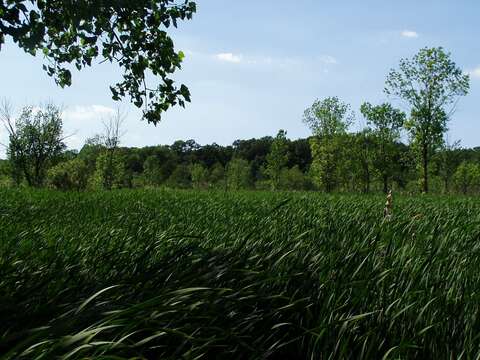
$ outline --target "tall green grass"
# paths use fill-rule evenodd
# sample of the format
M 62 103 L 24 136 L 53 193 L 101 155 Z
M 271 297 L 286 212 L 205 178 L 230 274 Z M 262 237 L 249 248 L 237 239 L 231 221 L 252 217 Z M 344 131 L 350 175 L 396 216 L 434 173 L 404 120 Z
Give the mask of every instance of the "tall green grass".
M 104 193 L 59 193 L 43 191 L 0 190 L 0 353 L 2 359 L 198 359 L 202 358 L 255 359 L 379 359 L 386 358 L 453 359 L 475 359 L 480 357 L 480 202 L 469 198 L 395 198 L 393 219 L 383 222 L 384 197 L 326 196 L 320 194 L 123 191 Z

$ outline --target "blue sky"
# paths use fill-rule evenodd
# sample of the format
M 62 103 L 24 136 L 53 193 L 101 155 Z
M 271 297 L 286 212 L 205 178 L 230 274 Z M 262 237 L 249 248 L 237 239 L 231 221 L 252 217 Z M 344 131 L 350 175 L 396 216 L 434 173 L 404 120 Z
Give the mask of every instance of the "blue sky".
M 346 1 L 295 0 L 198 0 L 198 12 L 192 21 L 182 23 L 173 33 L 177 49 L 184 51 L 187 55 L 183 68 L 174 78 L 190 87 L 192 100 L 187 109 L 172 109 L 156 127 L 140 120 L 141 112 L 127 102 L 120 105 L 127 114 L 123 144 L 129 146 L 168 144 L 177 139 L 193 139 L 202 144 L 211 143 L 228 144 L 236 140 L 275 134 L 280 129 L 286 129 L 290 138 L 308 137 L 309 131 L 302 122 L 303 111 L 316 99 L 334 95 L 351 104 L 358 115 L 352 130 L 360 129 L 365 123 L 357 109 L 364 100 L 376 103 L 388 100 L 407 110 L 398 100 L 387 98 L 382 92 L 386 75 L 391 67 L 396 67 L 401 57 L 411 57 L 423 46 L 442 46 L 452 53 L 452 58 L 466 72 L 471 73 L 471 91 L 467 97 L 461 99 L 450 124 L 449 140 L 462 140 L 462 146 L 479 146 L 480 120 L 479 108 L 480 90 L 480 28 L 478 24 L 480 5 L 479 0 L 405 0 L 401 2 L 384 0 Z M 0 53 L 0 98 L 7 97 L 17 109 L 26 104 L 36 105 L 50 100 L 64 107 L 65 132 L 71 135 L 67 144 L 73 148 L 81 147 L 85 139 L 102 130 L 101 119 L 109 116 L 119 104 L 112 101 L 108 86 L 121 77 L 116 65 L 106 64 L 98 65 L 74 74 L 72 87 L 61 90 L 41 69 L 42 57 L 35 58 L 23 52 L 8 40 Z M 0 142 L 5 142 L 5 131 L 0 129 Z

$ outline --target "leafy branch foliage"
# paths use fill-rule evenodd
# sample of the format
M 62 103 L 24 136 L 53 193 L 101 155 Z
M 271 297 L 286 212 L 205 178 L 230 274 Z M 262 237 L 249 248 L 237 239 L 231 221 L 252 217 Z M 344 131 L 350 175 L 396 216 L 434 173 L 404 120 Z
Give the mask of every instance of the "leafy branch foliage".
M 32 55 L 42 52 L 47 62 L 42 68 L 62 87 L 72 85 L 72 75 L 68 65 L 73 64 L 78 70 L 91 65 L 96 58 L 115 63 L 123 70 L 123 80 L 110 87 L 114 101 L 128 96 L 137 107 L 144 107 L 143 115 L 146 120 L 155 124 L 160 121 L 162 113 L 176 104 L 183 106 L 190 100 L 190 92 L 185 85 L 176 86 L 170 76 L 180 67 L 185 54 L 175 50 L 173 41 L 165 30 L 172 26 L 176 27 L 178 20 L 191 19 L 196 10 L 195 2 L 187 0 L 97 0 L 0 0 L 0 49 L 5 36 L 10 36 L 19 46 Z M 160 81 L 154 88 L 147 87 L 147 79 L 150 74 Z

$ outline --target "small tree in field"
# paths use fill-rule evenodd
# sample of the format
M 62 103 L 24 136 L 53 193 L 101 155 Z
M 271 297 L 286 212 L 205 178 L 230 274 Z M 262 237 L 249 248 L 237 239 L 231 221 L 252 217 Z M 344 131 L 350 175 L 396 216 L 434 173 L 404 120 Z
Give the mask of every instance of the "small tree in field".
M 462 70 L 450 59 L 450 54 L 445 52 L 442 47 L 421 49 L 412 59 L 402 59 L 398 70 L 392 70 L 387 77 L 385 91 L 389 95 L 397 96 L 406 101 L 411 109 L 411 117 L 404 125 L 409 132 L 420 163 L 422 191 L 426 193 L 429 189 L 428 178 L 428 168 L 430 160 L 435 151 L 442 145 L 443 135 L 447 129 L 447 123 L 450 115 L 453 111 L 458 97 L 467 95 L 469 88 L 469 76 L 464 74 Z
M 265 172 L 269 179 L 271 186 L 273 190 L 277 190 L 279 187 L 281 178 L 282 170 L 287 166 L 288 160 L 288 141 L 286 137 L 286 131 L 280 130 L 275 138 L 272 143 L 270 151 L 266 158 L 266 168 Z
M 349 105 L 342 102 L 336 97 L 330 97 L 321 101 L 319 100 L 315 101 L 313 105 L 305 111 L 303 121 L 309 126 L 312 131 L 314 136 L 310 142 L 313 161 L 311 170 L 315 183 L 326 191 L 329 192 L 333 191 L 338 182 L 337 170 L 339 166 L 341 150 L 340 148 L 342 135 L 344 135 L 354 118 Z
M 11 108 L 5 100 L 0 109 L 0 118 L 9 134 L 9 144 L 7 150 L 7 155 L 11 165 L 14 181 L 19 182 L 23 177 L 29 186 L 40 187 L 44 185 L 47 171 L 53 164 L 55 160 L 62 152 L 66 147 L 64 143 L 61 114 L 61 109 L 51 103 L 40 109 L 35 109 L 30 106 L 24 107 L 18 118 L 14 119 Z

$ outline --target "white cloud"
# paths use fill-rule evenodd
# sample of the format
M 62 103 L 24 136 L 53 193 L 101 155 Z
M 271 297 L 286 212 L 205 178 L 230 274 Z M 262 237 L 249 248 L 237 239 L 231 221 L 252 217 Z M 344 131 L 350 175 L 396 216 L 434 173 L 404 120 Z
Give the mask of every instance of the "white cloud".
M 218 61 L 228 62 L 238 64 L 261 66 L 266 66 L 269 68 L 278 68 L 282 69 L 306 66 L 308 64 L 322 64 L 326 66 L 331 65 L 335 65 L 338 63 L 335 57 L 328 55 L 322 55 L 310 58 L 294 57 L 284 57 L 258 56 L 251 56 L 237 55 L 233 53 L 220 53 L 212 56 Z
M 416 32 L 411 30 L 405 30 L 401 32 L 401 36 L 403 37 L 410 38 L 418 38 L 419 36 L 420 35 Z
M 242 61 L 242 56 L 240 55 L 236 55 L 232 53 L 220 53 L 215 55 L 215 58 L 220 61 L 228 62 L 233 63 L 241 63 Z
M 110 116 L 114 114 L 115 110 L 109 107 L 101 105 L 92 105 L 88 106 L 76 106 L 66 110 L 62 114 L 63 118 L 69 121 L 75 121 L 96 120 L 105 118 Z
M 338 63 L 336 58 L 332 57 L 334 56 L 326 55 L 322 55 L 324 56 L 320 56 L 319 60 L 323 63 L 329 65 L 334 65 Z
M 479 66 L 474 69 L 467 72 L 472 78 L 480 79 L 480 66 Z
M 103 131 L 103 120 L 106 120 L 115 114 L 115 109 L 101 105 L 77 105 L 65 109 L 62 113 L 62 117 L 64 121 L 64 134 L 68 136 L 65 141 L 69 149 L 80 149 L 83 145 L 86 139 L 95 135 Z

